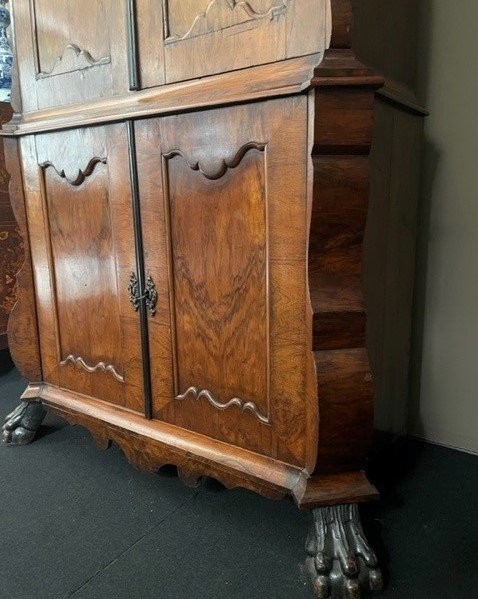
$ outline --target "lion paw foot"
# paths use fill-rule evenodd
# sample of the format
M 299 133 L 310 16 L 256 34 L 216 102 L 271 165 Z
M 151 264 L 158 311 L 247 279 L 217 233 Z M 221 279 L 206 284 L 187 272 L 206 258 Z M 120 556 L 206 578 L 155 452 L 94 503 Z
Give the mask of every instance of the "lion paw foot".
M 357 504 L 314 509 L 313 514 L 314 521 L 307 542 L 307 556 L 306 567 L 313 584 L 317 599 L 360 599 L 362 592 L 373 591 L 380 591 L 383 586 L 382 577 L 375 554 L 371 549 L 365 536 L 361 524 Z
M 2 439 L 4 443 L 15 445 L 25 445 L 33 441 L 42 422 L 45 416 L 46 412 L 45 408 L 39 402 L 22 402 L 13 412 L 8 415 L 2 428 Z

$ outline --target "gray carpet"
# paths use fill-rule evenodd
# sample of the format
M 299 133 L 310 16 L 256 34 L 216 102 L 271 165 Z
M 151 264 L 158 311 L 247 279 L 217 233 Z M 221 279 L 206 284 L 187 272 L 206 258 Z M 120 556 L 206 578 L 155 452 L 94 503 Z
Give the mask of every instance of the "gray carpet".
M 37 442 L 24 448 L 0 446 L 0 599 L 204 599 L 312 599 L 312 594 L 302 570 L 309 514 L 298 511 L 291 500 L 272 502 L 243 490 L 227 491 L 207 480 L 196 491 L 184 487 L 171 470 L 154 476 L 135 472 L 117 448 L 99 453 L 85 429 L 68 427 L 62 420 L 48 416 Z M 376 598 L 431 599 L 478 598 L 478 458 L 449 450 L 412 442 L 398 456 L 389 457 L 397 462 L 392 471 L 376 467 L 383 493 L 381 502 L 364 508 L 364 524 L 379 553 L 387 580 L 387 589 Z M 16 405 L 25 384 L 14 370 L 0 377 L 0 411 L 2 417 Z

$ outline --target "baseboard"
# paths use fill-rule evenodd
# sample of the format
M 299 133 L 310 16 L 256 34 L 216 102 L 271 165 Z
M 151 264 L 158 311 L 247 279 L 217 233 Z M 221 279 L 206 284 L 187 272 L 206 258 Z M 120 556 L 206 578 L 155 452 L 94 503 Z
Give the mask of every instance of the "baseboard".
M 430 439 L 428 439 L 414 435 L 409 435 L 408 438 L 417 441 L 431 445 L 437 446 L 475 456 L 478 456 L 478 452 L 457 446 L 450 444 L 445 443 Z

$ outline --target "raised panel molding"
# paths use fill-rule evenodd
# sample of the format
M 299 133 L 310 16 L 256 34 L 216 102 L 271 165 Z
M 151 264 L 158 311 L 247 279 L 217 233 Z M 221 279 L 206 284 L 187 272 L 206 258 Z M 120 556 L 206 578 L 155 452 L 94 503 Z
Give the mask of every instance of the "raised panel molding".
M 96 372 L 100 372 L 111 373 L 115 379 L 124 384 L 124 377 L 118 373 L 115 367 L 111 364 L 107 364 L 104 362 L 100 362 L 94 366 L 89 366 L 86 362 L 81 356 L 70 355 L 66 358 L 60 362 L 60 366 L 65 366 L 70 363 L 76 366 L 83 368 L 88 373 L 92 374 Z
M 227 157 L 218 156 L 211 153 L 205 157 L 196 160 L 187 155 L 186 151 L 175 149 L 162 153 L 163 167 L 163 178 L 166 192 L 164 197 L 166 218 L 168 234 L 169 274 L 169 282 L 171 290 L 175 288 L 173 235 L 173 227 L 171 221 L 171 199 L 169 195 L 171 183 L 168 162 L 176 157 L 180 157 L 188 168 L 199 173 L 206 179 L 212 182 L 219 181 L 232 169 L 236 169 L 251 150 L 259 151 L 264 157 L 267 150 L 267 142 L 250 141 L 244 144 L 234 153 Z M 178 344 L 182 342 L 177 332 L 175 298 L 171 302 L 173 371 L 174 381 L 174 401 L 183 401 L 192 396 L 195 400 L 207 399 L 210 405 L 219 410 L 224 411 L 235 406 L 239 408 L 242 413 L 251 412 L 262 424 L 271 424 L 270 416 L 262 413 L 256 403 L 236 396 L 224 401 L 218 398 L 211 390 L 196 386 L 193 381 L 187 381 L 190 385 L 184 393 L 180 393 L 180 388 L 178 366 Z M 265 342 L 267 347 L 265 356 L 266 398 L 266 405 L 270 407 L 270 318 L 268 304 L 266 308 Z M 265 281 L 269 280 L 267 224 L 265 226 L 266 238 L 264 242 Z M 264 218 L 267 222 L 267 197 L 264 197 Z M 267 288 L 265 302 L 269 301 Z
M 204 397 L 208 400 L 211 405 L 220 410 L 226 410 L 234 406 L 238 407 L 243 412 L 250 411 L 264 424 L 270 424 L 270 419 L 262 414 L 254 402 L 246 402 L 240 398 L 235 397 L 224 403 L 220 402 L 209 390 L 197 388 L 193 386 L 189 388 L 182 394 L 176 396 L 176 400 L 180 401 L 184 400 L 191 395 L 197 400 L 199 400 Z
M 86 178 L 92 175 L 95 169 L 98 164 L 107 164 L 107 158 L 93 157 L 84 169 L 79 168 L 74 170 L 65 168 L 60 170 L 50 161 L 46 161 L 40 164 L 41 169 L 53 168 L 57 175 L 73 186 L 79 186 L 84 182 Z
M 211 0 L 205 11 L 195 16 L 190 26 L 185 32 L 173 31 L 170 22 L 171 11 L 170 6 L 170 0 L 163 0 L 164 8 L 164 39 L 166 44 L 174 43 L 240 25 L 249 21 L 273 20 L 286 13 L 292 0 L 273 1 L 267 10 L 262 12 L 254 9 L 250 2 L 242 0 Z
M 51 69 L 42 69 L 38 35 L 38 29 L 36 0 L 30 0 L 30 10 L 32 26 L 32 47 L 34 55 L 35 67 L 35 75 L 37 79 L 41 79 L 86 69 L 111 63 L 111 56 L 105 56 L 97 59 L 93 57 L 91 52 L 73 43 L 66 44 L 61 54 L 56 58 Z
M 74 44 L 68 44 L 65 48 L 61 56 L 57 58 L 51 70 L 47 71 L 38 71 L 36 75 L 37 79 L 44 78 L 75 71 L 83 70 L 87 68 L 104 65 L 110 63 L 111 59 L 109 56 L 98 59 L 99 60 L 94 59 L 90 52 Z

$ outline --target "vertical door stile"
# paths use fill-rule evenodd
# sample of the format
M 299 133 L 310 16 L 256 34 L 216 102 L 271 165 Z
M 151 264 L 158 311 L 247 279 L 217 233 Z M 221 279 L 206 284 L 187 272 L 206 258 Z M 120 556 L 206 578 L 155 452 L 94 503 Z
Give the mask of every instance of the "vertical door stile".
M 143 361 L 143 382 L 145 417 L 151 420 L 153 416 L 152 407 L 152 397 L 150 363 L 148 325 L 148 316 L 145 291 L 146 287 L 146 282 L 144 262 L 142 229 L 139 190 L 134 122 L 129 120 L 127 124 L 129 164 L 135 241 L 136 265 L 138 282 L 140 295 L 139 300 L 139 309 L 141 336 L 141 342 Z
M 128 45 L 127 49 L 128 59 L 128 65 L 129 87 L 130 91 L 136 91 L 141 89 L 140 80 L 139 60 L 138 51 L 137 17 L 136 10 L 136 0 L 126 0 L 127 30 L 127 41 Z

